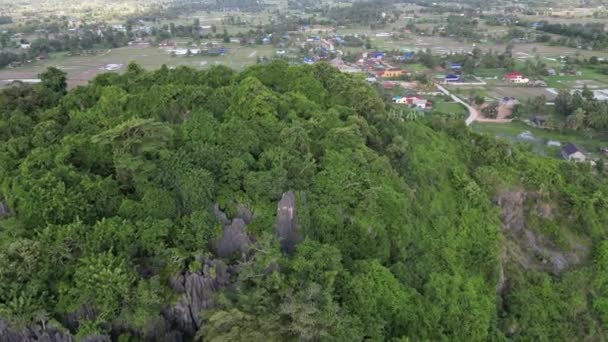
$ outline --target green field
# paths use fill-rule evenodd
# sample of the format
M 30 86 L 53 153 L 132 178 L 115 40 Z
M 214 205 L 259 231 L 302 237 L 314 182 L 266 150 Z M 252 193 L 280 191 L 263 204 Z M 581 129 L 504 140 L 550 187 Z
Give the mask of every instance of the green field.
M 243 69 L 247 65 L 255 64 L 258 57 L 271 57 L 275 55 L 276 48 L 270 45 L 256 46 L 243 46 L 235 43 L 221 44 L 228 49 L 224 56 L 214 56 L 194 55 L 190 57 L 182 56 L 172 57 L 165 49 L 146 45 L 137 45 L 107 50 L 93 56 L 69 56 L 65 53 L 53 54 L 48 60 L 40 61 L 17 68 L 0 70 L 0 81 L 11 79 L 27 79 L 34 78 L 48 67 L 53 66 L 65 71 L 68 75 L 68 82 L 70 86 L 84 84 L 96 75 L 104 71 L 103 67 L 108 64 L 121 64 L 121 68 L 114 71 L 124 71 L 129 62 L 135 61 L 146 69 L 155 69 L 164 64 L 171 68 L 181 65 L 186 65 L 197 68 L 204 68 L 218 64 L 225 65 L 237 70 Z M 182 44 L 179 48 L 186 48 Z
M 602 73 L 598 70 L 593 68 L 581 68 L 577 70 L 581 72 L 581 75 L 551 76 L 543 77 L 549 87 L 561 89 L 576 87 L 582 87 L 582 84 L 587 84 L 588 86 L 601 87 L 608 87 L 608 75 Z
M 429 70 L 427 67 L 419 63 L 414 63 L 416 64 L 407 64 L 403 66 L 404 69 L 409 71 L 412 72 L 424 72 Z
M 467 112 L 465 108 L 461 105 L 457 103 L 451 102 L 445 102 L 441 100 L 436 100 L 432 99 L 434 101 L 433 106 L 433 112 L 444 113 L 444 114 L 453 113 L 459 115 L 466 115 Z
M 492 69 L 488 68 L 476 68 L 474 72 L 475 75 L 481 77 L 486 78 L 498 77 L 500 80 L 506 72 L 506 70 L 502 68 L 496 68 Z
M 530 145 L 533 151 L 539 154 L 559 158 L 559 154 L 560 148 L 547 146 L 547 141 L 557 141 L 562 144 L 572 143 L 583 149 L 592 155 L 598 155 L 599 149 L 608 146 L 608 135 L 589 132 L 547 130 L 532 127 L 522 122 L 515 121 L 510 123 L 486 123 L 476 122 L 471 126 L 474 131 L 491 135 L 514 142 Z M 537 139 L 533 140 L 520 139 L 519 135 L 527 131 L 529 132 Z

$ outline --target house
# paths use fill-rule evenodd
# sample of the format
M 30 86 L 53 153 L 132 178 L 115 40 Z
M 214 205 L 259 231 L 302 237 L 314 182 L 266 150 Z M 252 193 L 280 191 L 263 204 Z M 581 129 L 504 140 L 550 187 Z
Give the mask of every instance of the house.
M 529 82 L 529 86 L 530 85 L 533 87 L 547 87 L 547 83 L 544 81 L 540 80 L 537 80 Z
M 586 155 L 577 147 L 573 144 L 569 143 L 569 144 L 564 145 L 562 149 L 561 150 L 561 154 L 564 159 L 572 161 L 580 162 L 584 162 L 586 159 Z
M 545 116 L 534 116 L 531 120 L 531 121 L 535 126 L 539 127 L 543 127 L 545 126 L 547 121 L 547 117 Z
M 606 148 L 602 148 L 600 149 L 601 153 L 607 156 L 608 156 L 608 147 L 604 147 Z
M 450 74 L 449 74 L 444 77 L 444 83 L 451 83 L 458 82 L 462 82 L 461 77 L 460 75 Z
M 8 68 L 16 68 L 22 66 L 23 63 L 19 61 L 15 61 L 11 62 L 8 66 Z
M 519 101 L 514 97 L 502 97 L 504 98 L 500 99 L 500 105 L 510 107 L 514 106 L 514 105 L 519 103 Z
M 513 84 L 526 84 L 531 81 L 530 80 L 530 79 L 523 76 L 520 72 L 515 71 L 505 74 L 504 77 L 505 81 L 506 81 Z
M 176 47 L 176 45 L 175 41 L 169 40 L 163 40 L 165 41 L 161 41 L 159 44 L 160 47 Z
M 549 76 L 555 76 L 557 75 L 557 71 L 553 68 L 549 68 L 546 70 Z
M 415 98 L 417 99 L 413 99 L 411 104 L 416 107 L 420 109 L 426 109 L 431 107 L 432 106 L 431 102 L 425 99 L 419 98 Z
M 401 61 L 410 60 L 414 58 L 415 53 L 413 52 L 405 52 L 403 55 L 398 58 Z
M 404 104 L 412 106 L 421 109 L 426 109 L 432 106 L 431 102 L 423 98 L 416 96 L 396 96 L 394 97 L 393 98 L 393 102 L 397 104 Z
M 397 68 L 390 68 L 390 69 L 379 71 L 376 74 L 377 77 L 389 78 L 394 77 L 398 77 L 408 73 L 407 72 L 407 71 Z
M 47 52 L 41 52 L 36 58 L 38 61 L 42 60 L 46 60 L 50 57 L 49 56 Z
M 335 49 L 334 44 L 329 41 L 325 39 L 321 39 L 320 42 L 320 47 L 328 51 L 334 51 Z
M 381 59 L 383 58 L 385 54 L 381 52 L 370 52 L 368 55 L 369 58 L 377 59 Z
M 457 63 L 451 63 L 450 66 L 449 66 L 452 71 L 461 71 L 462 67 L 462 65 Z
M 530 24 L 530 28 L 536 29 L 541 28 L 545 25 L 544 24 L 543 22 L 534 22 Z

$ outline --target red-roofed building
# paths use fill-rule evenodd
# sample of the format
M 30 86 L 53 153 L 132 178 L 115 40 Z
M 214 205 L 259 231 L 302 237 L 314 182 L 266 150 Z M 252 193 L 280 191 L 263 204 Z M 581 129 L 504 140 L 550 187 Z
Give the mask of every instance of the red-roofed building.
M 516 84 L 522 84 L 529 83 L 530 79 L 523 76 L 520 72 L 515 71 L 505 74 L 504 77 L 505 81 Z
M 403 104 L 412 105 L 418 108 L 422 109 L 426 109 L 432 107 L 432 103 L 429 101 L 423 98 L 416 96 L 405 96 L 403 97 L 399 96 L 395 96 L 392 101 L 398 104 Z

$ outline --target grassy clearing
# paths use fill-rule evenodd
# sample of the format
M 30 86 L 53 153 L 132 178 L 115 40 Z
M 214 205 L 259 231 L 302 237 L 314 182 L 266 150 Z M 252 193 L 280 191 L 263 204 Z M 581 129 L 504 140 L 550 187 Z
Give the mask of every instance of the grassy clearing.
M 562 131 L 541 129 L 529 126 L 523 122 L 515 121 L 510 123 L 485 123 L 476 122 L 471 126 L 473 130 L 481 133 L 488 134 L 504 139 L 518 143 L 529 145 L 533 151 L 541 155 L 560 158 L 559 152 L 560 148 L 547 146 L 548 140 L 557 141 L 563 144 L 568 143 L 572 143 L 585 150 L 593 155 L 597 155 L 600 148 L 608 146 L 608 135 L 590 132 L 566 131 Z M 522 139 L 519 135 L 528 130 L 536 139 L 532 140 Z
M 506 70 L 502 68 L 477 68 L 479 69 L 475 69 L 474 74 L 479 77 L 489 78 L 494 77 L 502 78 L 503 76 L 506 72 Z
M 438 99 L 432 99 L 433 103 L 433 113 L 441 113 L 445 114 L 452 113 L 459 115 L 466 115 L 467 111 L 463 106 L 457 103 L 451 102 L 446 102 L 442 100 Z
M 403 66 L 404 69 L 409 71 L 412 72 L 425 72 L 429 70 L 427 67 L 419 63 L 414 63 L 416 64 L 407 64 Z

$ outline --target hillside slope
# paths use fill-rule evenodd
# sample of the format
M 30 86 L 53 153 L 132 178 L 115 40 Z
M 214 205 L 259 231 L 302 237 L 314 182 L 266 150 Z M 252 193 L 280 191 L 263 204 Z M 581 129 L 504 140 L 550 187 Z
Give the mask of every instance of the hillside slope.
M 200 72 L 186 67 L 145 71 L 132 63 L 125 74 L 101 74 L 90 85 L 65 92 L 65 76 L 57 69 L 48 69 L 40 85 L 11 87 L 0 93 L 0 198 L 3 202 L 0 224 L 0 340 L 122 340 L 204 341 L 370 340 L 575 340 L 604 338 L 608 316 L 608 245 L 605 241 L 608 221 L 608 181 L 585 166 L 538 157 L 515 146 L 472 133 L 460 120 L 443 115 L 410 122 L 389 111 L 374 89 L 362 80 L 345 75 L 327 65 L 295 66 L 275 62 L 236 73 L 221 66 Z

